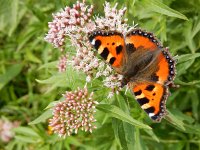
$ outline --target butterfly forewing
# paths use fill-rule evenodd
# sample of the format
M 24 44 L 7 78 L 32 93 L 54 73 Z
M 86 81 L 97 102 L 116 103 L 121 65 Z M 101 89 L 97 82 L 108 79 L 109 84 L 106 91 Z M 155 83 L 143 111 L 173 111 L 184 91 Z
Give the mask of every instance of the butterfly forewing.
M 157 61 L 157 63 L 155 67 L 157 68 L 155 72 L 153 74 L 149 74 L 150 77 L 151 75 L 151 80 L 158 83 L 167 85 L 172 82 L 175 76 L 175 62 L 168 52 L 168 49 L 164 48 L 163 47 L 157 38 L 151 33 L 137 29 L 135 29 L 127 33 L 125 40 L 127 49 L 126 48 L 127 53 L 129 53 L 134 52 L 130 55 L 134 55 L 138 53 L 136 51 L 142 50 L 145 51 L 152 51 L 152 52 L 160 50 L 160 54 L 159 52 L 158 55 L 154 55 L 156 58 L 153 59 Z
M 118 69 L 122 67 L 124 59 L 125 45 L 124 39 L 122 34 L 117 32 L 95 31 L 89 34 L 89 39 L 91 43 L 97 51 L 103 58 L 107 63 L 111 64 L 114 68 Z

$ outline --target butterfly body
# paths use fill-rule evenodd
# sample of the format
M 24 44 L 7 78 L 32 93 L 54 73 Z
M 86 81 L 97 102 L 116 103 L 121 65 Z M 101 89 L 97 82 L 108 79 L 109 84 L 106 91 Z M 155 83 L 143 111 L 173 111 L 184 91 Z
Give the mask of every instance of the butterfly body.
M 124 35 L 115 31 L 100 31 L 100 30 L 89 33 L 89 40 L 94 47 L 107 63 L 109 63 L 119 74 L 123 75 L 122 86 L 128 85 L 141 107 L 149 116 L 153 120 L 158 122 L 165 116 L 166 112 L 166 100 L 169 94 L 168 89 L 168 85 L 173 83 L 175 76 L 175 62 L 169 53 L 167 48 L 163 48 L 161 44 L 155 37 L 153 34 L 139 29 L 135 29 Z

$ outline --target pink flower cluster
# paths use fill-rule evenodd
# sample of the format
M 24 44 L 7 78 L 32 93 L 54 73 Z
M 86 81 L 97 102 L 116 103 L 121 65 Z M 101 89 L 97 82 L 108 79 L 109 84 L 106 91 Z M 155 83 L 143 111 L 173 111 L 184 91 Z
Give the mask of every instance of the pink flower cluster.
M 53 118 L 49 120 L 49 125 L 52 129 L 52 131 L 62 137 L 69 136 L 73 133 L 77 133 L 79 129 L 92 132 L 92 130 L 96 128 L 96 126 L 92 124 L 96 121 L 94 117 L 95 110 L 95 106 L 97 102 L 93 100 L 93 93 L 89 94 L 87 89 L 86 88 L 82 89 L 78 88 L 79 89 L 73 92 L 67 92 L 63 95 L 65 98 L 65 100 L 55 105 L 53 109 Z
M 60 57 L 58 65 L 59 72 L 63 72 L 66 71 L 67 63 L 67 54 L 66 56 L 64 55 Z
M 93 78 L 97 78 L 102 77 L 104 78 L 103 82 L 105 86 L 111 88 L 111 91 L 114 92 L 120 90 L 121 76 L 115 72 L 110 66 L 103 61 L 97 57 L 88 40 L 88 32 L 91 32 L 97 29 L 102 30 L 113 30 L 125 33 L 130 29 L 127 23 L 127 19 L 123 19 L 127 8 L 117 9 L 117 4 L 113 7 L 110 6 L 111 3 L 105 2 L 104 9 L 105 16 L 101 17 L 97 16 L 92 20 L 94 6 L 90 6 L 83 3 L 78 2 L 71 8 L 67 6 L 64 10 L 53 15 L 53 21 L 49 23 L 49 31 L 45 38 L 48 42 L 52 43 L 55 47 L 68 50 L 65 44 L 68 38 L 73 47 L 75 47 L 75 54 L 72 58 L 72 60 L 66 60 L 67 64 L 71 64 L 76 70 L 83 71 L 87 76 L 85 81 L 90 82 Z M 66 69 L 62 62 L 58 65 L 59 71 L 63 71 Z
M 13 133 L 12 129 L 15 128 L 19 126 L 20 122 L 18 121 L 11 122 L 7 120 L 4 120 L 0 119 L 0 139 L 4 142 L 8 142 L 14 137 L 14 133 Z
M 105 16 L 103 17 L 96 17 L 95 20 L 96 26 L 100 29 L 106 29 L 110 31 L 117 31 L 121 32 L 125 34 L 129 28 L 128 24 L 126 24 L 127 20 L 128 19 L 124 19 L 124 16 L 126 11 L 126 7 L 125 7 L 122 9 L 117 10 L 117 4 L 118 6 L 117 2 L 114 7 L 111 7 L 110 4 L 111 3 L 105 2 L 104 8 Z
M 53 44 L 55 47 L 60 48 L 63 50 L 63 46 L 65 46 L 65 40 L 66 36 L 69 36 L 70 37 L 72 42 L 74 41 L 75 43 L 73 43 L 72 44 L 76 45 L 81 43 L 77 43 L 76 42 L 80 41 L 81 37 L 81 35 L 79 34 L 75 34 L 78 32 L 82 32 L 81 29 L 84 28 L 85 24 L 89 21 L 92 14 L 93 8 L 91 5 L 89 9 L 84 3 L 80 3 L 79 0 L 77 3 L 73 5 L 73 8 L 68 7 L 68 6 L 63 10 L 62 11 L 55 14 L 53 14 L 53 21 L 48 23 L 49 29 L 47 36 L 46 34 L 45 40 Z

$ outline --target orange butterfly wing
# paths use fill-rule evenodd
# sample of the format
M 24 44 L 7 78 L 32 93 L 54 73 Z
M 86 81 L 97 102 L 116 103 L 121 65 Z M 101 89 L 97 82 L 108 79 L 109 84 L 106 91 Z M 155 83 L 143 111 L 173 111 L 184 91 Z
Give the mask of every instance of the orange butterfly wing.
M 169 94 L 168 93 L 168 87 L 164 85 L 159 84 L 154 82 L 145 82 L 141 83 L 134 85 L 130 83 L 130 88 L 131 90 L 134 94 L 137 101 L 140 105 L 142 109 L 146 112 L 151 119 L 158 122 L 165 116 L 166 112 L 166 100 Z
M 158 66 L 157 64 L 158 69 L 152 77 L 152 81 L 154 81 L 161 84 L 167 84 L 165 85 L 171 84 L 175 77 L 175 62 L 168 51 L 168 49 L 163 47 L 159 41 L 155 37 L 152 33 L 146 32 L 139 29 L 135 29 L 127 33 L 125 40 L 126 44 L 128 48 L 130 47 L 135 50 L 142 48 L 143 49 L 154 51 L 159 49 L 162 51 L 158 56 Z
M 163 49 L 163 47 L 153 34 L 151 33 L 146 32 L 139 29 L 136 29 L 131 31 L 127 34 L 125 39 L 127 47 L 127 51 L 130 51 L 131 48 L 134 56 L 134 51 L 136 51 L 142 49 L 151 50 L 149 51 L 161 50 L 156 59 L 158 63 L 157 64 L 157 69 L 153 75 L 151 75 L 151 81 L 145 81 L 140 83 L 136 83 L 130 82 L 129 86 L 130 86 L 131 90 L 134 94 L 138 102 L 143 110 L 148 114 L 151 119 L 158 122 L 165 116 L 166 112 L 166 100 L 169 94 L 168 89 L 168 85 L 173 82 L 173 81 L 175 77 L 175 62 L 171 56 L 170 55 L 167 48 Z
M 110 64 L 118 71 L 119 71 L 123 64 L 125 51 L 125 43 L 124 38 L 122 34 L 118 32 L 114 32 L 107 31 L 109 32 L 103 31 L 95 31 L 91 33 L 89 33 L 89 40 L 90 42 L 98 52 L 105 60 L 106 62 Z

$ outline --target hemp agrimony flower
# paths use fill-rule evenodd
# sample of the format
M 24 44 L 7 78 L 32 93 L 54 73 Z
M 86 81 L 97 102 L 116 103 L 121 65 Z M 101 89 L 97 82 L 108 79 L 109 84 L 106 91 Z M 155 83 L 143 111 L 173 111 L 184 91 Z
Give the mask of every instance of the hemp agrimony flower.
M 75 70 L 83 71 L 87 75 L 86 82 L 90 82 L 95 78 L 103 77 L 103 82 L 104 86 L 110 88 L 113 93 L 122 89 L 120 87 L 122 76 L 118 74 L 107 64 L 97 57 L 90 44 L 88 40 L 88 33 L 98 29 L 103 30 L 107 30 L 111 31 L 113 30 L 118 31 L 122 33 L 126 33 L 130 28 L 127 23 L 126 24 L 127 20 L 124 16 L 127 8 L 117 9 L 117 5 L 116 3 L 113 8 L 110 4 L 111 3 L 105 2 L 104 9 L 105 16 L 94 16 L 93 13 L 94 8 L 93 5 L 87 5 L 83 2 L 78 1 L 71 7 L 67 7 L 63 10 L 53 15 L 53 21 L 49 23 L 49 30 L 47 36 L 46 34 L 45 40 L 54 45 L 55 47 L 61 49 L 63 53 L 65 49 L 67 52 L 70 46 L 66 44 L 67 38 L 70 42 L 71 46 L 75 48 L 74 54 L 71 60 L 69 58 L 65 64 L 65 60 L 61 57 L 58 68 L 60 72 L 65 71 L 66 67 L 66 63 L 73 66 Z M 70 56 L 71 56 L 73 52 L 70 52 Z M 111 92 L 109 98 L 112 94 Z
M 49 125 L 54 133 L 56 133 L 60 136 L 65 137 L 65 136 L 69 136 L 73 133 L 77 133 L 79 129 L 86 131 L 92 132 L 96 127 L 93 123 L 96 121 L 94 117 L 94 113 L 96 112 L 95 107 L 97 103 L 93 98 L 93 93 L 89 94 L 87 89 L 86 88 L 82 89 L 78 88 L 78 90 L 71 92 L 67 92 L 63 95 L 65 99 L 65 100 L 56 104 L 53 108 L 53 118 L 49 119 Z
M 0 119 L 0 139 L 4 142 L 8 142 L 13 138 L 15 134 L 14 133 L 12 130 L 12 129 L 17 127 L 21 124 L 19 123 L 21 122 L 17 121 L 12 122 L 8 120 Z

